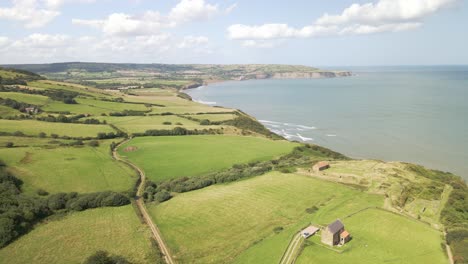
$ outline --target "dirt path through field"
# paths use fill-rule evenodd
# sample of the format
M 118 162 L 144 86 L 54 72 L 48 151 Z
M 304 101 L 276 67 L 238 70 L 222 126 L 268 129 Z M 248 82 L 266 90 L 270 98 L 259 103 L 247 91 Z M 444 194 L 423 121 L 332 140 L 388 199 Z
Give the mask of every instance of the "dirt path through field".
M 296 255 L 298 251 L 300 246 L 302 245 L 303 241 L 301 234 L 298 232 L 293 238 L 288 246 L 288 247 L 280 262 L 280 264 L 287 264 L 294 263 L 296 259 L 297 256 Z
M 146 177 L 143 171 L 138 167 L 134 164 L 122 158 L 118 155 L 117 150 L 120 146 L 126 143 L 132 139 L 127 139 L 117 145 L 114 149 L 112 153 L 113 158 L 118 161 L 125 163 L 133 169 L 138 173 L 140 178 L 138 187 L 135 199 L 137 207 L 145 222 L 149 227 L 152 233 L 153 237 L 158 244 L 161 251 L 167 264 L 172 264 L 177 263 L 173 259 L 167 246 L 162 238 L 161 234 L 159 230 L 152 220 L 147 210 L 144 202 L 141 196 L 144 190 L 144 188 Z

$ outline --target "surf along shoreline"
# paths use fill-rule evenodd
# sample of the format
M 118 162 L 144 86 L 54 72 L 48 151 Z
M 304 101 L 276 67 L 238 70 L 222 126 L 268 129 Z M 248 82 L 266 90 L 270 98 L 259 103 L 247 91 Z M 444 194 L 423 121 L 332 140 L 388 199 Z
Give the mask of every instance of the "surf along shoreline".
M 270 131 L 275 134 L 282 137 L 287 140 L 292 141 L 315 144 L 315 139 L 301 134 L 301 131 L 319 130 L 316 126 L 312 126 L 301 124 L 296 124 L 291 122 L 287 122 L 271 120 L 259 119 L 249 113 L 248 115 L 252 117 L 264 126 Z M 210 106 L 228 107 L 213 101 L 205 101 L 197 98 L 192 95 L 191 91 L 211 86 L 218 84 L 231 82 L 234 83 L 245 81 L 278 80 L 282 80 L 279 78 L 262 78 L 260 79 L 247 79 L 237 80 L 233 79 L 229 80 L 210 80 L 196 86 L 183 88 L 179 91 L 190 97 L 192 101 Z M 353 155 L 348 153 L 344 153 L 351 158 L 361 160 L 365 159 L 382 160 L 386 162 L 401 162 L 410 163 L 426 167 L 435 170 L 441 170 L 440 168 L 421 162 L 406 160 L 395 159 L 375 158 L 371 155 Z M 287 79 L 294 80 L 329 79 L 351 77 L 356 76 L 356 74 L 348 71 L 349 75 L 341 76 L 314 78 L 289 78 Z M 327 138 L 334 138 L 338 136 L 336 133 L 328 133 L 323 136 Z M 454 173 L 466 182 L 468 175 L 463 176 Z M 245 112 L 235 106 L 227 108 L 235 108 L 240 111 Z M 450 170 L 442 170 L 443 171 L 452 173 Z M 329 148 L 331 147 L 325 146 L 325 147 Z

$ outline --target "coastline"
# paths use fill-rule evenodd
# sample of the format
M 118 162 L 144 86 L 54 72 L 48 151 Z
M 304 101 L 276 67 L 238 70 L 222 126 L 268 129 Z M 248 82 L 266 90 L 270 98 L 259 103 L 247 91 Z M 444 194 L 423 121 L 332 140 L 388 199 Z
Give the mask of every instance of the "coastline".
M 434 170 L 452 173 L 459 176 L 466 182 L 468 177 L 468 175 L 456 170 L 451 170 L 449 165 L 440 166 L 440 164 L 431 164 L 430 162 L 426 162 L 418 156 L 414 156 L 417 158 L 400 158 L 399 156 L 392 158 L 385 157 L 385 153 L 376 155 L 374 150 L 374 155 L 362 153 L 354 153 L 328 145 L 316 141 L 317 138 L 301 133 L 314 130 L 322 131 L 322 128 L 311 125 L 291 122 L 289 121 L 278 121 L 273 118 L 271 119 L 265 120 L 253 114 L 249 111 L 249 115 L 273 133 L 286 139 L 287 140 L 314 144 L 332 149 L 344 154 L 354 159 L 365 160 L 376 160 L 388 162 L 400 162 L 416 164 Z M 242 109 L 244 109 L 238 105 L 222 105 L 217 102 L 209 100 L 205 100 L 198 98 L 191 93 L 191 91 L 205 86 L 211 86 L 208 84 L 206 85 L 201 85 L 195 88 L 184 91 L 194 100 L 192 101 L 211 106 L 215 106 Z M 321 136 L 322 139 L 343 138 L 335 133 L 327 133 Z M 238 80 L 218 80 L 209 83 L 211 84 L 228 83 L 230 82 L 234 83 L 243 82 Z M 298 79 L 290 79 L 293 80 L 306 80 L 311 78 L 300 78 Z M 292 132 L 285 128 L 297 129 L 296 131 L 291 133 Z M 278 80 L 272 78 L 258 80 Z M 352 145 L 362 145 L 362 143 L 355 143 Z M 256 81 L 259 79 L 251 79 L 250 81 Z M 353 72 L 353 76 L 357 76 Z
M 312 72 L 294 72 L 274 73 L 273 75 L 267 74 L 243 75 L 237 78 L 233 79 L 215 79 L 203 80 L 203 83 L 196 83 L 190 84 L 182 88 L 181 91 L 187 90 L 196 89 L 203 86 L 208 86 L 211 84 L 233 81 L 263 80 L 286 80 L 309 79 L 316 79 L 339 78 L 348 77 L 356 75 L 350 71 L 314 71 Z

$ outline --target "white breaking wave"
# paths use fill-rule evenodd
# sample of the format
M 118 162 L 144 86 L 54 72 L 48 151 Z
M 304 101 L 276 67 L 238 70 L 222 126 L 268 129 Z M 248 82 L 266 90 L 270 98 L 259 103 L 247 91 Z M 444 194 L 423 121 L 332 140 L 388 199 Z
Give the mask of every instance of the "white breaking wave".
M 305 129 L 313 130 L 317 128 L 315 127 L 311 127 L 302 125 L 298 125 L 298 127 Z
M 328 137 L 336 137 L 338 135 L 330 134 L 325 135 Z
M 194 100 L 195 102 L 207 105 L 216 105 L 217 103 L 216 102 L 212 102 L 199 100 Z
M 297 132 L 297 137 L 298 137 L 303 141 L 313 141 L 313 138 L 308 138 L 303 136 L 298 133 Z
M 278 124 L 282 124 L 283 123 L 273 121 L 265 120 L 259 120 L 259 122 L 264 123 Z

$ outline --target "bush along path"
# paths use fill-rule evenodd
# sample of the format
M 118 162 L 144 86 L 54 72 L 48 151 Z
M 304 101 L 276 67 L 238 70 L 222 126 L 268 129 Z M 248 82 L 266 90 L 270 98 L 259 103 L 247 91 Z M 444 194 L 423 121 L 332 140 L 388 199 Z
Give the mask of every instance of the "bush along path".
M 120 146 L 126 143 L 132 139 L 130 138 L 121 142 L 112 149 L 112 155 L 114 159 L 121 162 L 126 164 L 138 173 L 139 179 L 137 183 L 135 199 L 136 205 L 137 210 L 138 209 L 139 213 L 143 218 L 145 223 L 147 224 L 151 231 L 152 235 L 154 239 L 157 243 L 164 257 L 166 263 L 171 264 L 177 263 L 173 259 L 168 248 L 165 243 L 158 228 L 154 223 L 149 215 L 144 202 L 141 197 L 144 190 L 145 183 L 146 179 L 145 173 L 138 167 L 134 164 L 122 158 L 118 155 L 117 150 Z

